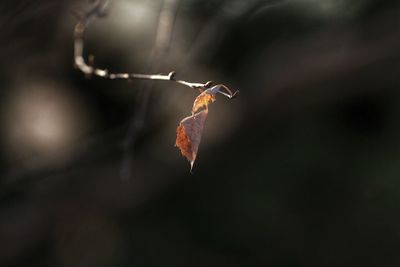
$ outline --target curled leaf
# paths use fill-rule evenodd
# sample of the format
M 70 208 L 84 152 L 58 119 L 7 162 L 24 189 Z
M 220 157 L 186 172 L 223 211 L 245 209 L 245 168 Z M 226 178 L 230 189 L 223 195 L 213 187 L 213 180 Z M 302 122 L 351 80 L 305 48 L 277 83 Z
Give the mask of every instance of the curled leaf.
M 215 97 L 217 93 L 218 93 L 225 96 L 229 98 L 233 98 L 237 95 L 238 91 L 234 93 L 227 87 L 224 85 L 220 84 L 212 87 L 206 90 L 202 91 L 200 95 L 196 98 L 193 104 L 192 110 L 192 114 L 203 108 L 207 109 L 209 104 L 215 101 Z
M 207 108 L 209 104 L 215 101 L 215 94 L 210 93 L 207 89 L 206 91 L 204 91 L 197 97 L 196 98 L 193 104 L 192 110 L 192 114 L 193 114 L 202 108 Z
M 190 163 L 191 167 L 191 171 L 196 158 L 198 149 L 201 139 L 202 133 L 204 128 L 204 124 L 208 114 L 208 109 L 199 112 L 183 119 L 180 123 L 177 129 L 177 136 L 175 145 L 179 148 L 183 156 L 185 156 Z
M 185 156 L 191 165 L 191 172 L 196 159 L 198 148 L 200 143 L 205 121 L 207 117 L 208 113 L 208 105 L 214 102 L 216 98 L 217 93 L 221 94 L 231 99 L 237 95 L 238 91 L 234 93 L 227 87 L 225 85 L 219 84 L 200 92 L 202 93 L 197 96 L 193 104 L 192 109 L 192 115 L 183 119 L 180 123 L 177 129 L 177 136 L 175 145 L 179 148 L 183 156 Z

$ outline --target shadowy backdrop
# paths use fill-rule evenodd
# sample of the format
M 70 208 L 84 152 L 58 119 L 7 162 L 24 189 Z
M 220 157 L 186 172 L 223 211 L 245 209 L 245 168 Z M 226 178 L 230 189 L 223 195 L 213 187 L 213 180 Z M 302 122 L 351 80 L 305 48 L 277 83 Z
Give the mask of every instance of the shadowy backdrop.
M 107 17 L 93 21 L 87 32 L 85 55 L 94 54 L 96 66 L 120 72 L 167 72 L 175 70 L 179 78 L 195 82 L 215 81 L 241 91 L 234 101 L 220 97 L 211 105 L 193 175 L 189 171 L 189 165 L 174 146 L 176 127 L 181 119 L 189 115 L 193 101 L 198 92 L 173 83 L 150 81 L 115 81 L 86 77 L 73 66 L 73 30 L 76 20 L 72 14 L 88 8 L 92 4 L 85 1 L 23 0 L 0 2 L 0 266 L 62 266 L 67 267 L 122 266 L 400 266 L 400 2 L 395 0 L 207 0 L 177 0 L 169 45 L 154 60 L 152 47 L 157 38 L 158 19 L 164 4 L 163 0 L 111 0 Z

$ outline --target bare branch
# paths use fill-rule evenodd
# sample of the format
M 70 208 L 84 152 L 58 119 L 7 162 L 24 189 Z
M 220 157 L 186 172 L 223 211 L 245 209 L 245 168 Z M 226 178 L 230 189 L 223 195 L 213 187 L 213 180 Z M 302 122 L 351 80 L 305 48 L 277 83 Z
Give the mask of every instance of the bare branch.
M 85 33 L 90 21 L 97 17 L 105 17 L 105 11 L 108 1 L 104 0 L 98 0 L 92 5 L 94 6 L 82 15 L 74 13 L 78 20 L 78 22 L 75 27 L 74 36 L 74 58 L 75 66 L 83 73 L 90 77 L 92 75 L 107 79 L 123 79 L 128 80 L 137 79 L 171 81 L 195 89 L 206 89 L 211 87 L 212 83 L 211 81 L 205 82 L 207 83 L 192 82 L 176 79 L 174 70 L 167 74 L 152 74 L 130 73 L 113 73 L 106 69 L 95 68 L 92 64 L 87 63 L 83 55 Z M 232 98 L 234 94 L 233 95 L 228 88 L 230 94 L 221 94 Z
M 204 83 L 194 82 L 190 82 L 174 78 L 176 77 L 174 70 L 168 73 L 170 74 L 151 74 L 129 73 L 113 73 L 106 69 L 101 69 L 96 67 L 92 64 L 92 60 L 86 61 L 83 54 L 84 46 L 84 39 L 86 30 L 91 21 L 95 18 L 104 17 L 106 14 L 105 10 L 108 4 L 108 0 L 97 0 L 92 4 L 92 8 L 87 11 L 83 14 L 74 13 L 78 20 L 74 32 L 74 62 L 76 67 L 83 73 L 88 76 L 96 76 L 107 79 L 124 79 L 128 80 L 137 79 L 155 80 L 166 81 L 170 81 L 195 89 L 206 89 L 212 87 L 212 82 L 208 81 Z M 225 85 L 224 87 L 230 94 L 220 93 L 223 95 L 232 98 L 236 93 L 233 94 Z

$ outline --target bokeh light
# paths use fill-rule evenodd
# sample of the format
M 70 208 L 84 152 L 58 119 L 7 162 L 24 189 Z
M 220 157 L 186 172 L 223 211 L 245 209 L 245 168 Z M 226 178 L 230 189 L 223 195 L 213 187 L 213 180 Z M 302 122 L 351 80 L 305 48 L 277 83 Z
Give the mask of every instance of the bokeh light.
M 67 89 L 54 82 L 41 81 L 21 84 L 14 88 L 7 98 L 4 105 L 1 110 L 2 120 L 2 126 L 7 157 L 11 160 L 32 160 L 35 162 L 47 161 L 52 162 L 64 159 L 70 155 L 77 147 L 76 142 L 91 128 L 89 112 L 82 101 Z

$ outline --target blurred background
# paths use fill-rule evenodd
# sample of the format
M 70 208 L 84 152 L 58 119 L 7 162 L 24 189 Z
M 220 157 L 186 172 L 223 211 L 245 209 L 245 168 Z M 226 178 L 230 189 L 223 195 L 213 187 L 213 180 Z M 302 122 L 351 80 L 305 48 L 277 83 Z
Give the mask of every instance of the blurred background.
M 88 10 L 93 4 L 86 1 L 21 0 L 0 2 L 0 266 L 372 266 L 400 266 L 400 71 L 400 1 L 393 0 L 114 0 L 110 2 L 107 17 L 93 21 L 87 32 L 85 55 L 94 54 L 96 66 L 118 72 L 167 73 L 175 69 L 178 78 L 193 82 L 215 81 L 241 91 L 238 98 L 229 100 L 220 95 L 210 107 L 202 141 L 192 175 L 187 161 L 174 146 L 177 124 L 188 115 L 198 92 L 177 84 L 159 81 L 112 81 L 84 75 L 73 66 L 73 30 L 77 20 L 71 14 Z

